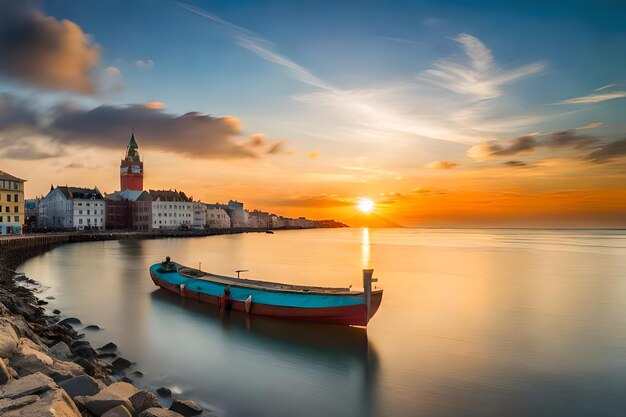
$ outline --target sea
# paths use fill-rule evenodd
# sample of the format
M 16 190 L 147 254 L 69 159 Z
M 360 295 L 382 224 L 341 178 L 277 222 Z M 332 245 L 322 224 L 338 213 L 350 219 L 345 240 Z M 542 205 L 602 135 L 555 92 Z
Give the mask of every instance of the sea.
M 110 341 L 118 345 L 120 355 L 134 362 L 133 369 L 144 374 L 129 374 L 139 386 L 154 388 L 165 386 L 225 417 L 408 416 L 450 417 L 471 416 L 499 417 L 534 416 L 624 416 L 626 412 L 626 230 L 466 229 L 384 229 L 346 228 L 283 231 L 190 238 L 93 242 L 64 245 L 25 262 L 17 269 L 41 283 L 40 297 L 50 297 L 48 310 L 61 309 L 61 317 L 79 317 L 83 324 L 76 326 L 96 348 Z M 223 311 L 159 290 L 149 278 L 148 267 L 168 256 L 180 263 L 218 274 L 231 275 L 242 269 L 241 277 L 306 285 L 362 287 L 362 268 L 372 268 L 384 293 L 382 304 L 367 329 L 286 321 Z M 81 330 L 89 324 L 99 325 L 102 330 Z

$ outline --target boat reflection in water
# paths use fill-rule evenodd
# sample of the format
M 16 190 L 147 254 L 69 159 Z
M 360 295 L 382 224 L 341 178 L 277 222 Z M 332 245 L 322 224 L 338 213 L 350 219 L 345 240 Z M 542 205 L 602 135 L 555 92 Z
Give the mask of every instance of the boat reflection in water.
M 185 395 L 216 399 L 223 402 L 211 405 L 227 411 L 228 416 L 259 415 L 287 415 L 302 407 L 310 408 L 304 415 L 310 415 L 313 407 L 318 415 L 364 416 L 375 415 L 378 367 L 378 355 L 368 340 L 365 328 L 301 322 L 248 315 L 237 311 L 225 311 L 216 306 L 184 298 L 159 288 L 150 295 L 156 311 L 173 311 L 178 320 L 203 321 L 198 330 L 215 335 L 211 340 L 220 346 L 207 345 L 205 355 L 193 356 L 206 359 L 196 361 L 197 368 L 209 373 L 204 383 L 186 390 Z M 170 331 L 168 323 L 161 331 Z M 255 403 L 255 409 L 246 408 Z M 266 406 L 259 410 L 259 403 Z

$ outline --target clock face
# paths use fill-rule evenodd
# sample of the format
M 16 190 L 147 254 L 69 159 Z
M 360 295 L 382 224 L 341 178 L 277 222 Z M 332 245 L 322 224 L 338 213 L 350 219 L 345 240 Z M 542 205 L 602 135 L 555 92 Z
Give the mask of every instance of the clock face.
M 120 169 L 120 173 L 124 174 L 127 173 L 128 173 L 128 167 L 121 167 Z
M 134 165 L 132 166 L 131 167 L 131 172 L 134 174 L 139 174 L 141 173 L 141 169 L 140 166 Z

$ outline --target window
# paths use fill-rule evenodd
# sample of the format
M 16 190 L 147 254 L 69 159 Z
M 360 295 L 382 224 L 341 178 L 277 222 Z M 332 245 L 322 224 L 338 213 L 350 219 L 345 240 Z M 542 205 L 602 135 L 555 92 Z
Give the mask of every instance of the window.
M 88 208 L 87 213 L 87 215 L 90 215 L 90 211 Z M 89 205 L 88 203 L 87 205 Z
M 79 201 L 78 206 L 82 206 L 82 202 L 81 204 Z
M 11 195 L 9 194 L 7 194 L 7 202 L 11 202 Z
M 19 196 L 20 195 L 16 194 L 14 196 L 14 202 L 19 202 Z
M 79 224 L 82 225 L 83 223 L 83 219 L 81 219 L 83 218 L 79 219 Z
M 14 220 L 15 222 L 19 222 L 19 216 L 14 216 Z
M 18 213 L 19 211 L 19 206 L 14 206 L 14 213 Z
M 10 211 L 10 207 L 9 206 L 5 206 L 5 212 L 9 213 Z
M 82 215 L 83 214 L 83 210 L 79 210 L 79 215 Z
M 19 184 L 18 182 L 14 182 L 13 185 L 13 189 L 15 190 L 19 190 Z
M 3 222 L 3 216 L 0 215 L 0 222 Z

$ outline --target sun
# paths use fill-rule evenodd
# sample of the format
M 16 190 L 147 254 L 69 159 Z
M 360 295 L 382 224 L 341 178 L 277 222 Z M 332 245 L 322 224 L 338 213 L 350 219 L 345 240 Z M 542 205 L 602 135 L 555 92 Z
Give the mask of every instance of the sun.
M 372 212 L 374 208 L 374 203 L 371 199 L 367 198 L 360 198 L 358 203 L 357 206 L 358 210 L 362 212 L 367 214 Z

